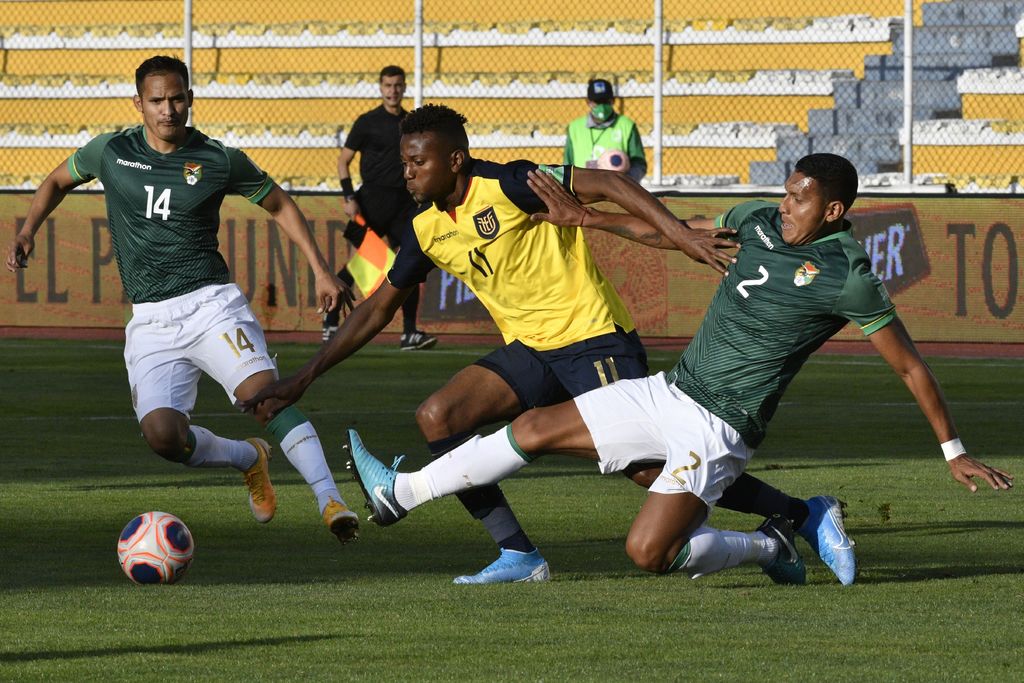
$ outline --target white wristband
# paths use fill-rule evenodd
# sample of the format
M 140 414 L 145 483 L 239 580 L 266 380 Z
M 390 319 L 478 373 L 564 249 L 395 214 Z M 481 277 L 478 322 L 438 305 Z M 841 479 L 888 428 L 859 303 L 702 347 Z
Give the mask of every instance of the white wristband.
M 960 439 L 956 438 L 940 444 L 946 461 L 950 461 L 961 455 L 966 453 L 966 449 L 964 448 Z

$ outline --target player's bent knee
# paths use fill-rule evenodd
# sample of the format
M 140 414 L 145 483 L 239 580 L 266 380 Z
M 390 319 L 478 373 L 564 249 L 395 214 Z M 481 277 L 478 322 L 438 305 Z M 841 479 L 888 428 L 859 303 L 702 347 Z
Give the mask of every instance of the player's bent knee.
M 635 535 L 629 535 L 626 542 L 626 550 L 627 554 L 637 567 L 645 571 L 661 574 L 666 573 L 671 565 L 671 558 L 667 558 L 667 551 L 659 544 Z
M 446 403 L 435 396 L 430 396 L 419 405 L 416 411 L 416 422 L 421 431 L 425 434 L 434 434 L 441 430 L 448 432 L 450 408 Z
M 157 455 L 167 460 L 178 463 L 184 463 L 188 458 L 188 454 L 186 450 L 186 443 L 181 440 L 167 436 L 148 436 L 144 435 L 151 450 Z
M 141 424 L 143 436 L 151 450 L 156 454 L 163 458 L 173 462 L 181 463 L 188 459 L 187 447 L 188 441 L 188 427 L 187 422 L 176 420 L 147 416 Z

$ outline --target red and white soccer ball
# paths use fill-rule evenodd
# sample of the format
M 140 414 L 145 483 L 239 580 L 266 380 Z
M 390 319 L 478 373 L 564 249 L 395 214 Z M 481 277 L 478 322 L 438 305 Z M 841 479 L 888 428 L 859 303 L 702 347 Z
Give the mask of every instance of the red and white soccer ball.
M 173 583 L 181 579 L 193 560 L 194 544 L 192 534 L 183 522 L 173 514 L 157 511 L 142 513 L 130 521 L 121 532 L 117 547 L 118 557 L 122 570 L 136 584 Z

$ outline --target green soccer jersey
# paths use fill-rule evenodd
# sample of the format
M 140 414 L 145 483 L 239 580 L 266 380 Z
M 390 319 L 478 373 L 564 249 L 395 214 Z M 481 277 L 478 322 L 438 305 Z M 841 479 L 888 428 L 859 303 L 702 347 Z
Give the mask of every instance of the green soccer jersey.
M 142 125 L 122 132 L 100 135 L 75 152 L 67 163 L 72 176 L 76 180 L 100 179 L 104 187 L 109 226 L 123 287 L 130 301 L 137 303 L 161 301 L 190 292 L 210 284 L 223 284 L 229 281 L 228 267 L 218 250 L 219 209 L 227 193 L 241 194 L 254 203 L 261 201 L 272 189 L 273 181 L 242 152 L 212 139 L 192 128 L 184 145 L 173 153 L 161 154 L 148 145 Z
M 847 229 L 802 246 L 788 246 L 782 238 L 781 220 L 777 205 L 759 200 L 737 205 L 717 222 L 736 230 L 740 248 L 727 276 L 723 279 L 692 342 L 668 376 L 681 390 L 736 429 L 750 447 L 758 446 L 788 384 L 813 352 L 852 319 L 867 336 L 891 322 L 896 314 L 883 284 L 871 271 L 868 256 Z

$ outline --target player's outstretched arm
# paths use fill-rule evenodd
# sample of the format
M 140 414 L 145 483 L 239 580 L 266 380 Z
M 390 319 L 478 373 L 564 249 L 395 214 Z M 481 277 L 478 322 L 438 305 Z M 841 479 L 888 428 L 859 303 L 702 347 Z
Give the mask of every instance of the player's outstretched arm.
M 678 246 L 670 240 L 661 232 L 644 221 L 628 214 L 604 212 L 584 205 L 575 197 L 567 192 L 560 183 L 546 173 L 531 171 L 528 175 L 527 184 L 547 206 L 547 211 L 531 214 L 531 220 L 544 221 L 561 226 L 578 226 L 602 230 L 653 248 L 678 250 Z M 711 231 L 719 235 L 730 235 L 733 231 L 716 229 L 711 219 L 684 221 L 690 229 Z
M 8 247 L 5 262 L 7 269 L 13 273 L 18 268 L 26 268 L 28 257 L 34 249 L 34 235 L 46 219 L 72 189 L 82 183 L 73 179 L 67 167 L 67 161 L 64 161 L 47 176 L 34 193 L 24 224 Z
M 573 191 L 584 205 L 599 201 L 610 201 L 616 203 L 632 216 L 640 219 L 660 232 L 681 251 L 694 260 L 708 265 L 720 273 L 724 273 L 727 267 L 736 261 L 732 251 L 737 245 L 717 232 L 688 229 L 656 198 L 626 174 L 596 169 L 573 168 Z M 732 232 L 724 229 L 725 234 Z
M 294 375 L 279 380 L 266 386 L 249 399 L 238 403 L 239 407 L 249 412 L 258 411 L 271 418 L 284 408 L 298 401 L 313 381 L 332 367 L 350 356 L 380 332 L 392 319 L 413 288 L 398 289 L 385 280 L 374 293 L 348 315 L 330 342 L 321 346 L 313 357 Z
M 292 198 L 281 188 L 275 184 L 272 190 L 259 204 L 268 212 L 303 253 L 313 270 L 318 304 L 318 314 L 334 310 L 339 306 L 346 310 L 351 310 L 355 298 L 350 289 L 329 268 L 327 262 L 316 243 L 305 217 Z
M 897 318 L 888 325 L 869 336 L 875 348 L 908 387 L 931 426 L 940 443 L 944 444 L 944 450 L 959 442 L 955 426 L 947 403 L 938 382 L 927 365 L 921 357 L 901 320 Z M 951 453 L 948 462 L 952 476 L 974 493 L 978 487 L 973 480 L 976 476 L 996 490 L 1012 488 L 1013 476 L 1007 472 L 984 464 L 972 458 L 960 447 L 961 454 Z

